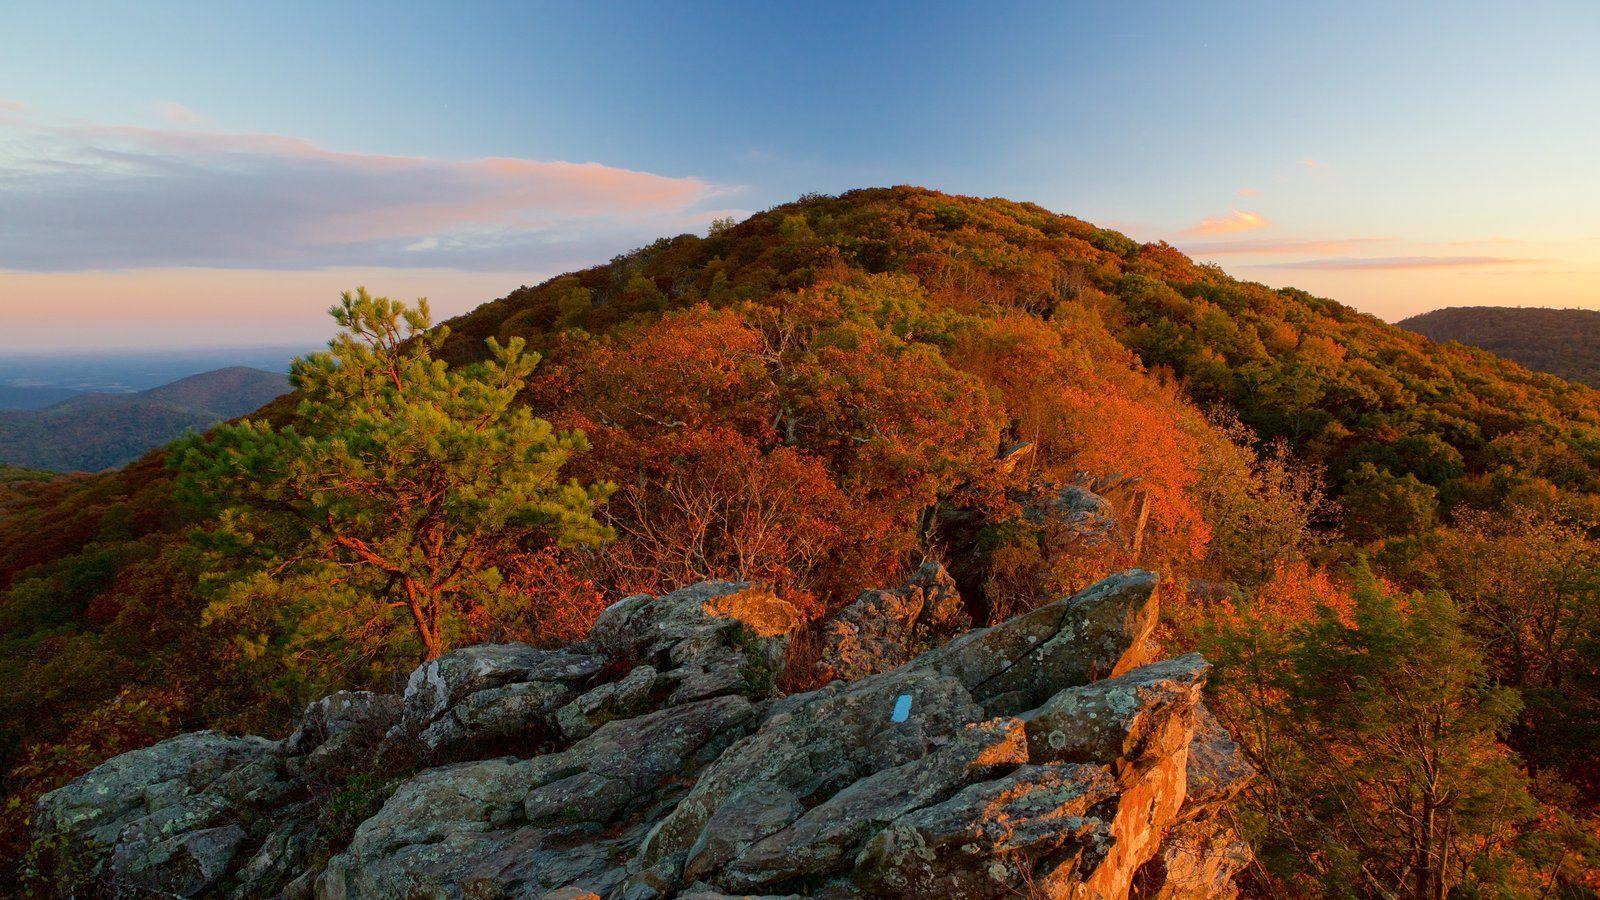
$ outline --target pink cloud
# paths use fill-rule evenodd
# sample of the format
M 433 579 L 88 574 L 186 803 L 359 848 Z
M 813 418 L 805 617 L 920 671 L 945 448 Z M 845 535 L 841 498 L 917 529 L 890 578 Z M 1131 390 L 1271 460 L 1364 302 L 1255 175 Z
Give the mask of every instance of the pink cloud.
M 664 175 L 587 162 L 498 157 L 465 160 L 332 150 L 302 138 L 272 134 L 45 121 L 26 116 L 0 121 L 0 136 L 15 132 L 20 151 L 0 160 L 0 182 L 7 192 L 8 227 L 0 229 L 0 255 L 12 269 L 59 270 L 173 266 L 316 268 L 343 265 L 442 266 L 480 270 L 528 268 L 554 258 L 602 259 L 672 230 L 701 230 L 711 217 L 706 202 L 733 192 L 698 178 Z
M 164 118 L 174 123 L 189 124 L 201 122 L 203 117 L 199 113 L 180 103 L 169 101 L 159 104 L 159 109 Z
M 1327 168 L 1327 164 L 1314 158 L 1307 157 L 1300 160 L 1299 164 L 1303 167 L 1309 170 L 1321 170 Z
M 1242 187 L 1237 190 L 1236 195 L 1240 197 L 1253 197 L 1259 195 L 1259 189 L 1248 187 Z
M 1234 209 L 1225 216 L 1205 219 L 1196 225 L 1184 231 L 1185 236 L 1207 236 L 1245 232 L 1269 227 L 1272 223 L 1264 217 L 1256 213 Z

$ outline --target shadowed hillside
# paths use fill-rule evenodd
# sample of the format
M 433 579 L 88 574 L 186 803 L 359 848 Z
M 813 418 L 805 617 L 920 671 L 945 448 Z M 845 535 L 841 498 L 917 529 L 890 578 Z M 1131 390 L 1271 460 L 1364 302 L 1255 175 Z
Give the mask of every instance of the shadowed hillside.
M 1508 307 L 1451 307 L 1422 314 L 1399 322 L 1399 326 L 1441 342 L 1454 341 L 1486 350 L 1531 368 L 1592 386 L 1600 386 L 1600 311 L 1584 309 L 1555 309 Z
M 0 462 L 58 471 L 96 471 L 122 465 L 188 431 L 199 429 L 254 411 L 289 388 L 285 375 L 246 367 L 232 367 L 190 376 L 159 387 L 131 394 L 81 393 L 46 408 L 34 410 L 0 410 Z

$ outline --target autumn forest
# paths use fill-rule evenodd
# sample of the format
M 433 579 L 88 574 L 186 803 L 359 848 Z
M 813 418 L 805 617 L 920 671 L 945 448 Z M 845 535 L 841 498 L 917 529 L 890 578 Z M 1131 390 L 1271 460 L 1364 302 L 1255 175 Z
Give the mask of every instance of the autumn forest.
M 1237 279 L 1175 251 L 1028 204 L 898 187 L 813 196 L 652 244 L 436 322 L 402 283 L 351 291 L 334 306 L 329 350 L 295 363 L 292 393 L 247 416 L 94 476 L 0 470 L 0 848 L 7 886 L 27 886 L 35 801 L 113 756 L 201 727 L 285 737 L 309 702 L 342 688 L 398 692 L 417 663 L 471 644 L 517 642 L 552 648 L 580 639 L 611 602 L 715 578 L 759 584 L 795 607 L 806 622 L 771 693 L 819 689 L 815 627 L 866 590 L 901 584 L 927 559 L 944 565 L 976 625 L 998 624 L 1133 566 L 1159 573 L 1162 599 L 1155 637 L 1167 657 L 1199 650 L 1212 665 L 1205 701 L 1258 773 L 1229 813 L 1255 859 L 1237 878 L 1247 897 L 1596 897 L 1600 874 L 1600 392 L 1460 345 L 1440 345 L 1325 298 Z M 1073 485 L 1099 499 L 1096 529 L 1070 528 L 1032 511 Z M 338 853 L 340 807 L 374 803 L 371 784 L 356 779 L 330 788 L 326 853 Z

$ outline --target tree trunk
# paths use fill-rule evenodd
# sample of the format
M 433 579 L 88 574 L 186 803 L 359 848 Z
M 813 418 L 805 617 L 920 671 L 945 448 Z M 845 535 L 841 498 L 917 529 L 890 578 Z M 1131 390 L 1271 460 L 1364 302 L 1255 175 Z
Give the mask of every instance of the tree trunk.
M 421 589 L 414 581 L 407 579 L 405 585 L 408 606 L 412 614 L 415 629 L 425 651 L 423 661 L 433 660 L 443 655 L 444 650 L 438 629 L 436 596 Z

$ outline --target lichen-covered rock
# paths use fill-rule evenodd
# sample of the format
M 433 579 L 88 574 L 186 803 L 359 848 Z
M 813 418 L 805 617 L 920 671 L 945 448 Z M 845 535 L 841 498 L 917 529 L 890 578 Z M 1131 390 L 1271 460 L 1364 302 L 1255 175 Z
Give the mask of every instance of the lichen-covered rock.
M 347 765 L 355 761 L 377 744 L 400 719 L 403 701 L 401 697 L 364 691 L 340 691 L 309 704 L 296 729 L 285 741 L 282 749 L 286 755 L 301 757 L 300 765 L 323 771 Z
M 829 620 L 823 628 L 819 667 L 827 677 L 852 680 L 893 669 L 932 646 L 971 626 L 954 580 L 937 561 L 923 563 L 904 587 L 891 590 L 869 590 Z
M 631 670 L 628 675 L 619 681 L 603 683 L 569 702 L 556 712 L 557 723 L 563 737 L 570 741 L 581 739 L 608 721 L 638 714 L 647 710 L 652 692 L 658 680 L 658 673 L 652 666 L 642 665 Z
M 532 730 L 551 730 L 550 716 L 581 691 L 579 687 L 606 666 L 606 656 L 578 646 L 546 651 L 522 644 L 470 646 L 429 661 L 413 672 L 405 688 L 401 726 L 397 732 L 415 740 L 429 753 L 447 750 L 470 740 L 502 737 Z
M 911 658 L 927 636 L 952 623 L 959 601 L 940 569 L 927 566 L 907 588 L 865 596 L 856 611 L 893 611 L 897 625 L 873 633 L 872 668 L 903 658 L 894 668 L 775 700 L 769 696 L 797 615 L 771 594 L 734 583 L 705 583 L 658 597 L 628 597 L 603 613 L 588 642 L 557 651 L 512 645 L 467 647 L 418 668 L 402 697 L 342 692 L 312 704 L 283 743 L 200 732 L 123 755 L 40 801 L 35 856 L 59 877 L 61 896 L 146 895 L 326 898 L 544 898 L 570 900 L 1043 896 L 1063 898 L 1226 896 L 1249 851 L 1226 826 L 1225 806 L 1252 774 L 1225 731 L 1198 703 L 1207 665 L 1197 654 L 1143 666 L 1157 602 L 1155 576 L 1131 570 L 1008 622 L 964 634 Z M 341 826 L 333 807 L 357 810 Z
M 991 714 L 1015 714 L 1038 705 L 1063 688 L 1086 684 L 1094 680 L 1120 674 L 1142 661 L 1147 650 L 1145 643 L 1157 621 L 1157 576 L 1136 568 L 1107 578 L 1074 595 L 1044 606 L 994 627 L 972 630 L 914 661 L 912 666 L 933 668 L 957 677 Z
M 1041 707 L 1025 715 L 1030 760 L 1034 762 L 1087 762 L 1135 764 L 1149 757 L 1180 754 L 1187 768 L 1187 745 L 1193 736 L 1200 691 L 1209 667 L 1200 654 L 1190 654 L 1179 658 L 1138 668 L 1122 676 L 1062 690 Z
M 867 837 L 898 816 L 943 799 L 964 786 L 1025 762 L 1027 753 L 1021 721 L 1014 719 L 998 719 L 964 728 L 951 741 L 920 758 L 861 778 L 812 808 L 787 827 L 759 841 L 723 863 L 724 872 L 718 881 L 727 888 L 755 890 L 776 882 L 835 871 L 847 864 Z M 710 872 L 711 866 L 697 866 L 698 870 Z M 691 858 L 691 865 L 703 860 Z
M 667 703 L 683 703 L 731 693 L 764 695 L 772 693 L 786 661 L 789 637 L 802 623 L 797 609 L 768 591 L 744 583 L 707 581 L 657 597 L 638 595 L 620 600 L 602 612 L 591 631 L 591 640 L 614 657 L 649 664 L 659 673 L 653 689 L 668 691 Z
M 1254 859 L 1249 845 L 1241 839 L 1223 814 L 1227 805 L 1254 776 L 1255 770 L 1221 724 L 1202 703 L 1197 709 L 1195 730 L 1188 751 L 1185 800 L 1177 815 L 1178 822 L 1165 833 L 1159 851 L 1136 873 L 1133 896 L 1163 900 L 1198 900 L 1215 897 L 1230 898 L 1238 894 L 1233 879 Z
M 237 823 L 241 809 L 250 803 L 267 804 L 287 788 L 276 767 L 278 743 L 255 737 L 230 737 L 211 730 L 183 735 L 115 758 L 37 801 L 35 823 L 42 866 L 76 874 L 80 884 L 112 883 L 129 893 L 144 891 L 194 897 L 214 887 L 232 864 L 245 834 Z
M 894 819 L 867 844 L 856 863 L 856 879 L 864 888 L 878 895 L 907 896 L 986 897 L 1017 896 L 1031 878 L 1036 860 L 1057 858 L 1057 865 L 1074 862 L 1085 850 L 1108 842 L 1107 823 L 1093 813 L 1094 808 L 1115 795 L 1117 783 L 1105 767 L 1085 765 L 1024 765 L 1003 777 L 969 786 L 943 802 L 913 810 Z

